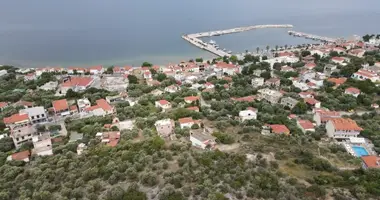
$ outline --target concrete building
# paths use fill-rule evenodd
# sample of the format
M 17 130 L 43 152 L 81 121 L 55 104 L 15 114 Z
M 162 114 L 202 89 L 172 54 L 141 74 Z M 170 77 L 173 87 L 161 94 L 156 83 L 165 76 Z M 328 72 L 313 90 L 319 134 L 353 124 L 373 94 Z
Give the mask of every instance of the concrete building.
M 29 118 L 28 114 L 15 114 L 11 116 L 4 118 L 4 123 L 10 130 L 10 136 L 12 139 L 16 148 L 18 148 L 23 144 L 26 142 L 31 141 L 33 136 L 36 132 L 35 128 L 33 127 Z
M 43 86 L 39 87 L 39 89 L 47 91 L 54 91 L 56 90 L 58 86 L 58 82 L 56 81 L 51 81 L 49 82 L 44 84 Z
M 32 150 L 32 154 L 36 155 L 41 156 L 53 155 L 51 138 L 50 135 L 50 133 L 44 133 L 46 134 L 34 135 L 32 140 L 33 142 L 34 149 Z
M 252 120 L 252 119 L 256 120 L 257 118 L 257 109 L 250 107 L 249 107 L 245 110 L 243 110 L 239 112 L 239 117 L 240 121 L 244 122 L 244 121 L 248 120 Z
M 155 125 L 158 135 L 165 138 L 170 136 L 174 131 L 175 124 L 173 120 L 169 119 L 162 119 L 164 120 L 159 120 L 155 122 Z
M 280 104 L 284 106 L 288 106 L 291 110 L 298 102 L 299 101 L 291 97 L 283 97 L 285 98 L 281 98 Z
M 210 134 L 212 134 L 212 129 L 206 128 L 203 129 L 199 129 L 191 130 L 190 133 L 190 140 L 192 144 L 192 146 L 203 149 L 210 148 L 208 149 L 212 149 L 215 147 L 216 143 L 216 138 Z
M 264 78 L 253 78 L 251 81 L 251 85 L 254 87 L 259 87 L 264 85 Z
M 280 98 L 284 95 L 280 92 L 275 90 L 267 89 L 269 88 L 266 88 L 258 90 L 259 95 L 258 96 L 260 100 L 264 99 L 271 103 L 271 104 L 275 104 L 279 102 Z
M 114 103 L 123 102 L 128 101 L 128 93 L 124 92 L 120 92 L 118 95 L 112 96 L 108 96 L 106 97 L 106 101 L 111 104 Z
M 91 107 L 91 103 L 90 102 L 87 98 L 82 98 L 84 99 L 79 99 L 77 100 L 77 104 L 79 112 L 82 112 L 87 108 Z
M 357 125 L 355 121 L 351 119 L 347 118 L 334 118 L 332 119 L 331 119 L 327 122 L 326 127 L 327 134 L 330 138 L 339 139 L 348 139 L 351 137 L 357 137 L 363 129 Z
M 45 107 L 40 106 L 38 107 L 27 108 L 19 111 L 20 114 L 27 114 L 31 123 L 34 124 L 45 122 L 47 121 L 47 117 L 48 117 L 44 108 Z
M 281 83 L 280 79 L 276 78 L 271 78 L 265 81 L 265 85 L 269 87 L 279 87 Z
M 104 70 L 105 69 L 101 66 L 93 66 L 88 69 L 88 70 L 90 74 L 97 75 L 103 74 Z

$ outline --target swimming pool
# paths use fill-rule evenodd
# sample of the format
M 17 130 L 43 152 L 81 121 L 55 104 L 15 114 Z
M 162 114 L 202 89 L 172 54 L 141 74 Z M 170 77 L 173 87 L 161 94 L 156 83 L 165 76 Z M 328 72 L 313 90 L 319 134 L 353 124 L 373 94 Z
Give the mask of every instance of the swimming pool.
M 369 155 L 367 151 L 364 147 L 358 146 L 352 146 L 352 148 L 358 158 L 359 157 Z

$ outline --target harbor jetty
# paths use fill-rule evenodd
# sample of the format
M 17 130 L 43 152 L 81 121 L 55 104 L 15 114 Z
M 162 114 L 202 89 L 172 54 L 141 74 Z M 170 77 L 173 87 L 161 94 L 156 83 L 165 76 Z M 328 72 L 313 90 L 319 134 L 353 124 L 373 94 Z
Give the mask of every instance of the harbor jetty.
M 288 31 L 289 35 L 292 35 L 298 37 L 303 37 L 307 39 L 317 40 L 322 42 L 335 43 L 339 40 L 337 39 L 326 37 L 320 36 L 306 33 L 293 31 Z
M 234 28 L 230 29 L 213 31 L 190 34 L 184 35 L 183 34 L 182 38 L 197 47 L 210 52 L 218 56 L 222 57 L 227 56 L 231 56 L 230 52 L 226 52 L 226 51 L 219 48 L 219 46 L 214 43 L 209 43 L 205 42 L 198 38 L 207 37 L 218 36 L 228 34 L 236 33 L 253 30 L 257 29 L 270 28 L 293 28 L 293 25 L 288 24 L 284 24 L 282 25 L 259 25 L 243 27 Z

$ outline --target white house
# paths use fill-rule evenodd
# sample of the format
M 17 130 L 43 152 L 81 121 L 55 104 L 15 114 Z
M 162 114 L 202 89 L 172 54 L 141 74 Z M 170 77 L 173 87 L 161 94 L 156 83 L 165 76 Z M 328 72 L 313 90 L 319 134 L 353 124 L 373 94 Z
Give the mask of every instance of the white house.
M 249 107 L 245 110 L 243 110 L 239 112 L 239 117 L 242 122 L 245 122 L 243 121 L 247 120 L 257 119 L 257 110 L 255 108 Z
M 368 79 L 372 81 L 373 82 L 375 82 L 379 80 L 379 76 L 375 73 L 369 71 L 367 70 L 361 69 L 356 72 L 352 74 L 351 78 L 353 78 L 357 80 L 368 80 Z
M 158 100 L 160 101 L 155 101 L 155 105 L 157 108 L 161 108 L 163 112 L 167 110 L 172 108 L 172 107 L 171 103 L 166 100 Z
M 145 71 L 143 74 L 143 78 L 146 79 L 151 79 L 152 77 L 152 73 L 149 71 Z
M 334 118 L 332 119 L 331 119 L 327 122 L 326 127 L 327 135 L 332 138 L 337 139 L 348 139 L 351 137 L 357 137 L 363 129 L 357 125 L 355 121 L 351 119 L 347 118 Z
M 105 71 L 104 70 L 102 66 L 93 66 L 89 68 L 89 69 L 90 74 L 96 75 L 101 74 Z
M 206 82 L 204 85 L 205 88 L 207 89 L 211 89 L 215 88 L 215 85 L 209 82 Z
M 30 122 L 33 124 L 41 123 L 47 121 L 47 117 L 48 117 L 45 111 L 44 107 L 41 106 L 37 107 L 27 108 L 19 111 L 20 114 L 27 114 L 29 117 Z
M 304 133 L 308 132 L 306 131 L 315 132 L 315 129 L 313 123 L 308 120 L 299 120 L 301 119 L 297 120 L 297 126 L 301 129 L 303 133 Z
M 193 120 L 192 117 L 185 117 L 187 118 L 182 118 L 178 119 L 178 121 L 180 125 L 181 129 L 187 128 L 191 128 L 194 124 L 198 124 L 198 126 L 200 122 L 197 120 Z
M 170 93 L 174 93 L 178 91 L 179 89 L 180 88 L 176 85 L 171 85 L 166 87 L 165 87 L 164 91 Z
M 358 89 L 353 87 L 348 87 L 350 88 L 345 89 L 345 94 L 347 94 L 351 95 L 355 97 L 358 97 L 361 93 L 362 92 Z
M 0 77 L 6 75 L 7 74 L 7 70 L 0 70 Z
M 334 63 L 343 65 L 343 64 L 345 60 L 345 58 L 341 57 L 334 57 L 330 59 L 332 60 L 331 61 Z

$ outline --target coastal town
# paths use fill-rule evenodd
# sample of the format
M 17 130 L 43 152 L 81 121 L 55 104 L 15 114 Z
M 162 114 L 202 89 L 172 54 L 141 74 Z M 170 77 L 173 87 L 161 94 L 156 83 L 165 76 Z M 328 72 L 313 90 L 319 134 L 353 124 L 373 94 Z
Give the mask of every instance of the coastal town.
M 379 173 L 371 170 L 380 170 L 380 98 L 380 35 L 370 35 L 366 37 L 340 41 L 324 38 L 324 43 L 267 49 L 269 56 L 246 52 L 240 55 L 221 53 L 221 57 L 210 60 L 196 58 L 175 64 L 157 65 L 146 62 L 137 67 L 127 66 L 116 66 L 19 68 L 4 65 L 0 67 L 0 112 L 1 172 L 8 175 L 2 178 L 1 183 L 20 179 L 42 173 L 53 183 L 58 173 L 43 169 L 46 162 L 59 168 L 62 172 L 76 168 L 83 170 L 77 173 L 83 175 L 82 182 L 93 181 L 93 188 L 82 194 L 75 190 L 84 184 L 68 177 L 60 177 L 68 183 L 64 187 L 69 189 L 60 193 L 75 199 L 96 194 L 112 199 L 105 191 L 126 180 L 137 183 L 134 188 L 135 195 L 147 194 L 147 199 L 242 199 L 279 198 L 268 191 L 279 191 L 280 185 L 286 183 L 292 187 L 302 187 L 304 192 L 286 195 L 285 199 L 323 199 L 327 196 L 363 199 L 376 199 L 380 193 Z M 40 187 L 44 188 L 45 193 L 24 183 L 22 187 L 29 192 L 20 192 L 0 194 L 0 199 L 28 197 L 32 199 L 60 199 L 57 188 L 49 188 L 48 183 L 41 182 Z M 286 174 L 292 178 L 268 175 L 267 180 L 261 175 L 256 186 L 246 184 L 245 177 L 260 177 L 244 162 L 251 162 L 256 166 Z M 235 169 L 236 165 L 244 172 L 234 172 L 237 176 L 220 178 L 224 172 L 218 171 L 227 168 Z M 207 180 L 189 175 L 187 170 L 206 175 L 208 170 L 212 170 Z M 371 185 L 366 183 L 373 181 L 368 173 L 375 173 L 378 180 Z M 69 164 L 70 160 L 82 161 L 87 164 Z M 186 182 L 208 186 L 187 186 Z M 10 191 L 12 185 L 0 186 Z M 330 185 L 342 189 L 338 190 L 329 189 Z M 355 183 L 352 188 L 343 182 Z M 31 171 L 39 166 L 43 171 Z M 96 195 L 87 199 L 98 199 Z M 18 176 L 24 172 L 30 175 Z M 220 177 L 215 181 L 211 176 Z M 246 170 L 251 175 L 243 175 Z M 263 171 L 264 176 L 271 172 Z M 91 158 L 91 164 L 85 160 Z M 231 158 L 228 162 L 222 158 Z

